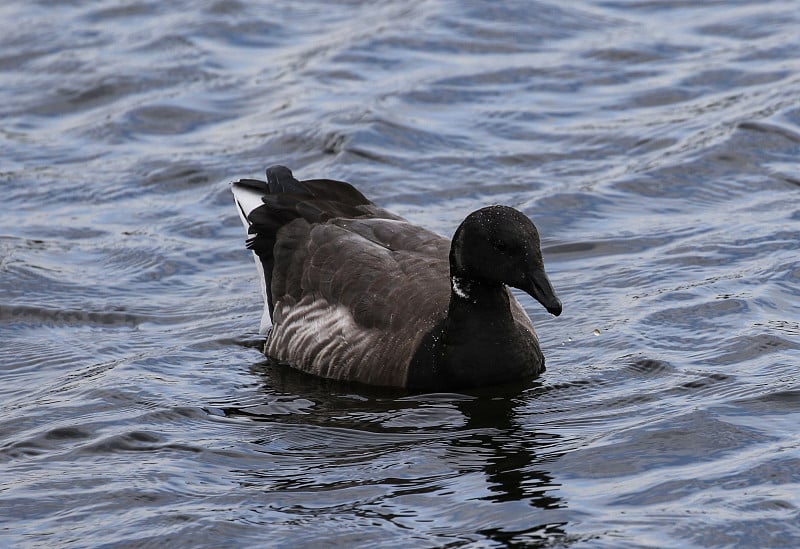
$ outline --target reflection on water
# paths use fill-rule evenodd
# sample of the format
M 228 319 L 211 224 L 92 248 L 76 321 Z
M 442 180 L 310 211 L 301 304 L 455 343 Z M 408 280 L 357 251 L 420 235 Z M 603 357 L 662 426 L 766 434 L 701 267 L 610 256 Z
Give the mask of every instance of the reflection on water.
M 370 515 L 386 523 L 410 529 L 427 529 L 437 515 L 451 522 L 431 528 L 431 533 L 441 539 L 461 539 L 476 521 L 481 527 L 478 534 L 501 542 L 510 539 L 543 540 L 564 534 L 565 519 L 557 511 L 568 507 L 557 494 L 557 485 L 537 451 L 542 441 L 545 448 L 560 437 L 556 434 L 520 429 L 516 418 L 525 391 L 546 390 L 532 383 L 498 388 L 474 394 L 408 394 L 397 390 L 365 387 L 315 378 L 268 360 L 253 367 L 252 371 L 263 378 L 263 397 L 254 403 L 214 408 L 209 412 L 232 420 L 260 423 L 269 429 L 269 438 L 250 441 L 275 459 L 292 455 L 292 463 L 282 468 L 278 483 L 273 472 L 240 471 L 248 485 L 264 487 L 265 497 L 285 500 L 293 493 L 299 495 L 297 506 L 304 508 L 312 498 L 330 499 L 334 493 L 348 494 L 353 492 L 369 494 Z M 518 515 L 518 529 L 510 531 L 491 526 L 509 509 Z M 312 521 L 321 510 L 316 504 L 304 512 L 296 508 L 294 512 Z M 336 518 L 342 510 L 323 505 Z
M 682 3 L 667 2 L 487 3 L 444 1 L 361 3 L 238 2 L 135 4 L 106 0 L 87 4 L 7 2 L 0 8 L 0 182 L 0 373 L 0 546 L 282 546 L 489 547 L 589 543 L 592 547 L 793 546 L 800 538 L 800 423 L 798 287 L 800 94 L 796 7 L 792 2 Z M 549 370 L 535 382 L 462 394 L 410 394 L 318 380 L 265 360 L 258 352 L 259 292 L 227 183 L 234 178 L 256 176 L 272 163 L 289 164 L 299 176 L 350 180 L 381 205 L 446 235 L 470 212 L 491 202 L 517 206 L 536 220 L 552 280 L 564 303 L 564 315 L 551 319 L 526 296 L 519 295 L 539 331 Z

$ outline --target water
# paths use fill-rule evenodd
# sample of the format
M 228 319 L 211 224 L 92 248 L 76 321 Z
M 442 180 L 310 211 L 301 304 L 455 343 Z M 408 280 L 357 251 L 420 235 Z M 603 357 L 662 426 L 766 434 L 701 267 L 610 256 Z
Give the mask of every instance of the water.
M 800 13 L 795 2 L 467 2 L 452 1 L 308 2 L 24 2 L 11 0 L 0 7 L 0 369 L 0 545 L 13 547 L 156 546 L 502 547 L 510 545 L 612 547 L 790 547 L 800 544 L 800 262 L 800 169 Z M 265 362 L 257 350 L 260 307 L 255 275 L 228 189 L 228 180 L 261 175 L 269 163 L 289 164 L 298 176 L 348 179 L 381 205 L 447 235 L 469 211 L 494 202 L 523 208 L 541 228 L 547 269 L 564 305 L 564 315 L 553 319 L 530 298 L 522 298 L 540 333 L 549 371 L 536 382 L 463 394 L 413 395 L 319 381 Z

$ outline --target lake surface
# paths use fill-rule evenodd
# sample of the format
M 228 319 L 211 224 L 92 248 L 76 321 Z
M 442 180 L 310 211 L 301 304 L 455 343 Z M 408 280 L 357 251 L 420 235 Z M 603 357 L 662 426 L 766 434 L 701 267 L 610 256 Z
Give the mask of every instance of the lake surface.
M 800 544 L 800 8 L 793 1 L 679 2 L 666 1 L 482 2 L 435 0 L 217 2 L 9 1 L 0 6 L 0 541 L 3 547 L 624 547 L 794 547 Z M 549 368 L 538 381 L 462 394 L 409 394 L 317 380 L 265 361 L 258 351 L 261 307 L 256 275 L 228 187 L 231 179 L 262 176 L 266 165 L 288 164 L 299 178 L 331 177 L 351 181 L 378 204 L 448 236 L 468 212 L 493 202 L 515 206 L 531 216 L 540 228 L 547 271 L 565 306 L 561 317 L 553 318 L 529 297 L 521 298 L 538 329 Z

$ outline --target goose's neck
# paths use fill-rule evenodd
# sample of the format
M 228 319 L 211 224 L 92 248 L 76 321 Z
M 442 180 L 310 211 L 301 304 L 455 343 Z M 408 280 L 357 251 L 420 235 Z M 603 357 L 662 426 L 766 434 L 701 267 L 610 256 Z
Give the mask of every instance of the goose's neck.
M 539 373 L 543 368 L 543 360 L 534 334 L 523 327 L 518 326 L 512 312 L 509 293 L 504 284 L 460 276 L 451 276 L 451 295 L 447 315 L 425 336 L 409 367 L 407 387 L 428 390 L 451 390 L 461 388 L 478 387 L 517 380 Z
M 456 275 L 451 275 L 451 296 L 449 309 L 451 314 L 476 308 L 486 311 L 494 309 L 508 310 L 509 304 L 509 297 L 504 285 L 500 283 L 493 283 Z

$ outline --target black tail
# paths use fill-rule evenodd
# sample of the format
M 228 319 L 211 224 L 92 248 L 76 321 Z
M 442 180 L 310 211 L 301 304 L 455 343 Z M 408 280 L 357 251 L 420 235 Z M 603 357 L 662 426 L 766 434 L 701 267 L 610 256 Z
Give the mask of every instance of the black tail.
M 347 218 L 382 217 L 382 211 L 351 185 L 345 182 L 323 179 L 301 181 L 296 179 L 289 168 L 276 164 L 266 169 L 267 182 L 245 178 L 234 183 L 234 188 L 239 187 L 252 191 L 261 196 L 262 204 L 248 212 L 242 210 L 249 224 L 248 233 L 247 248 L 253 250 L 261 261 L 263 268 L 270 316 L 273 309 L 271 290 L 271 281 L 274 264 L 274 249 L 280 228 L 297 219 L 303 219 L 310 224 L 321 223 L 333 218 Z
M 266 168 L 266 173 L 269 191 L 270 194 L 290 193 L 301 194 L 305 194 L 306 192 L 301 182 L 295 179 L 290 169 L 281 165 L 277 165 Z

